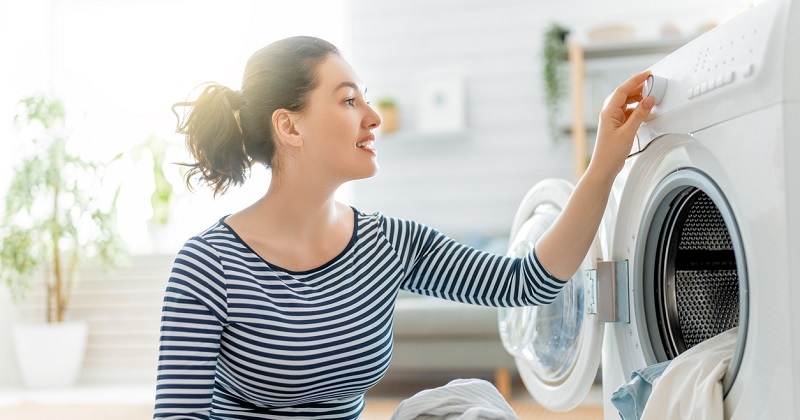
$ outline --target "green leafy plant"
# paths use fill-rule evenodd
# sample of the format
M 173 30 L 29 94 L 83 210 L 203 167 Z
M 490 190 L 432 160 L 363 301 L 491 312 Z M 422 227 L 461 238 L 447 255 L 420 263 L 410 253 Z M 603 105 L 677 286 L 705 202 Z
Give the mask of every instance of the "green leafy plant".
M 559 140 L 558 118 L 562 101 L 569 88 L 566 78 L 566 71 L 563 65 L 567 58 L 566 36 L 570 33 L 567 29 L 556 23 L 552 23 L 545 32 L 543 39 L 542 58 L 543 64 L 542 73 L 545 90 L 545 103 L 547 110 L 547 121 L 551 138 L 555 141 Z
M 86 160 L 69 151 L 65 108 L 62 102 L 42 96 L 32 96 L 19 101 L 19 111 L 14 121 L 22 134 L 30 137 L 28 144 L 33 150 L 15 166 L 5 200 L 4 212 L 0 228 L 0 278 L 8 286 L 13 300 L 21 301 L 35 279 L 44 277 L 47 322 L 62 322 L 68 307 L 78 266 L 91 260 L 101 260 L 106 267 L 116 265 L 127 254 L 116 229 L 115 204 L 119 189 L 104 203 L 101 197 L 104 166 Z
M 165 140 L 156 136 L 151 135 L 141 144 L 134 147 L 131 151 L 134 161 L 140 161 L 144 156 L 149 154 L 152 164 L 152 171 L 154 182 L 154 186 L 150 198 L 151 206 L 153 214 L 152 219 L 156 224 L 164 225 L 168 223 L 170 218 L 172 205 L 175 198 L 175 191 L 173 185 L 168 178 L 165 171 L 167 153 L 172 145 Z
M 375 106 L 379 108 L 397 108 L 397 104 L 396 102 L 393 98 L 389 97 L 381 97 L 375 102 Z

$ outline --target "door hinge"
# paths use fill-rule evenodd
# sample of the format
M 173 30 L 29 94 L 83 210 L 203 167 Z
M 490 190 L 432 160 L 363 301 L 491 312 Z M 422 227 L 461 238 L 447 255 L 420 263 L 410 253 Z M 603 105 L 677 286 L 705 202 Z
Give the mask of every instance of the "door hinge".
M 586 289 L 586 303 L 587 313 L 597 315 L 600 322 L 629 322 L 629 318 L 628 260 L 621 261 L 597 261 L 597 269 L 591 269 L 584 271 L 588 282 Z

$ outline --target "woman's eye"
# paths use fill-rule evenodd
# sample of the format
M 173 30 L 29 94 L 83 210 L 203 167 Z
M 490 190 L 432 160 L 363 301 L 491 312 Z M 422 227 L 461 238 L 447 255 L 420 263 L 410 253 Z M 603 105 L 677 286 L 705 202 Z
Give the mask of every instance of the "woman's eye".
M 355 104 L 355 98 L 351 98 L 346 100 L 345 99 L 344 103 L 349 106 L 354 106 Z

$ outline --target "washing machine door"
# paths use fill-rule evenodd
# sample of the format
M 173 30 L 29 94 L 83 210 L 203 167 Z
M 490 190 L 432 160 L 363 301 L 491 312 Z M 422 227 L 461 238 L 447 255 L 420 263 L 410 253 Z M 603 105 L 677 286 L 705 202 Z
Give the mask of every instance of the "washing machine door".
M 601 357 L 601 347 L 604 323 L 598 322 L 597 315 L 588 314 L 586 309 L 588 285 L 584 272 L 591 269 L 598 259 L 604 259 L 606 241 L 600 237 L 611 231 L 609 210 L 597 236 L 583 264 L 550 305 L 516 308 L 500 308 L 498 316 L 500 335 L 505 348 L 515 358 L 519 373 L 527 389 L 540 404 L 552 411 L 567 411 L 579 405 L 584 399 L 596 377 Z M 566 204 L 575 186 L 565 180 L 549 179 L 536 184 L 528 193 L 519 207 L 512 226 L 508 255 L 518 257 L 526 255 L 545 231 L 551 226 Z

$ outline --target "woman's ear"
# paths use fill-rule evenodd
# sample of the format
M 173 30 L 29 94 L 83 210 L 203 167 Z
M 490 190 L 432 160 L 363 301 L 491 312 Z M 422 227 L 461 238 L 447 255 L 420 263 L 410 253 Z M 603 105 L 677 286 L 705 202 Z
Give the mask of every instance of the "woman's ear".
M 299 147 L 303 145 L 303 140 L 296 125 L 299 116 L 298 114 L 285 109 L 278 109 L 272 113 L 272 125 L 273 129 L 276 134 L 276 140 L 287 146 L 294 147 Z

